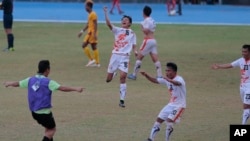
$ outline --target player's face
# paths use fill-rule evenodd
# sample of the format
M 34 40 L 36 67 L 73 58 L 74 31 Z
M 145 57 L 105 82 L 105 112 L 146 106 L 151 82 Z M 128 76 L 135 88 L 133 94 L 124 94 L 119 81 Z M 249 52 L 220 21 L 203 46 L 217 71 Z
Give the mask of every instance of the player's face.
M 248 59 L 250 59 L 250 51 L 249 53 L 248 49 L 246 49 L 242 48 L 242 54 L 243 58 Z
M 165 71 L 166 71 L 166 76 L 171 79 L 172 79 L 176 76 L 176 72 L 172 70 L 174 69 L 167 67 Z
M 131 24 L 128 18 L 124 17 L 126 18 L 123 18 L 121 22 L 121 26 L 124 28 L 129 28 Z
M 89 11 L 90 8 L 86 5 L 85 4 L 85 9 L 88 13 L 90 10 Z

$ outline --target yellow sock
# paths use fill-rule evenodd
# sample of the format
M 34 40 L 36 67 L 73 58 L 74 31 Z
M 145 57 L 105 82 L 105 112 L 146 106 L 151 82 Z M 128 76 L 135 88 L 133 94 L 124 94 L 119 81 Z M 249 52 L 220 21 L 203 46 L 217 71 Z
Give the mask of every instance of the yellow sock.
M 93 60 L 92 55 L 91 57 L 90 49 L 87 47 L 86 46 L 83 50 L 86 55 L 89 59 L 89 60 Z
M 94 52 L 94 59 L 96 60 L 96 64 L 97 64 L 101 63 L 98 61 L 100 61 L 99 58 L 99 53 L 98 49 L 96 49 L 92 52 Z

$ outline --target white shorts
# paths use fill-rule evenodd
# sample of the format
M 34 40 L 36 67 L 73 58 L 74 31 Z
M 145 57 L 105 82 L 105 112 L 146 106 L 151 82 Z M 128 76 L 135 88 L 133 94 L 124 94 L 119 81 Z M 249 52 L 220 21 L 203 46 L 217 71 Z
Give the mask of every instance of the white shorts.
M 155 39 L 144 39 L 142 44 L 140 48 L 140 53 L 144 56 L 150 53 L 157 54 L 158 54 L 157 49 L 157 44 Z
M 240 93 L 242 102 L 245 104 L 246 104 L 250 105 L 250 84 L 242 84 L 240 88 Z
M 180 118 L 183 113 L 185 108 L 181 107 L 172 106 L 168 105 L 166 105 L 166 106 L 162 108 L 162 109 L 158 115 L 158 117 L 164 120 L 169 119 L 173 120 L 175 122 L 179 122 L 180 120 Z
M 121 72 L 122 71 L 126 73 L 128 73 L 129 57 L 128 55 L 124 55 L 116 54 L 113 53 L 111 56 L 109 63 L 109 65 L 107 71 L 109 73 L 114 73 L 118 68 Z

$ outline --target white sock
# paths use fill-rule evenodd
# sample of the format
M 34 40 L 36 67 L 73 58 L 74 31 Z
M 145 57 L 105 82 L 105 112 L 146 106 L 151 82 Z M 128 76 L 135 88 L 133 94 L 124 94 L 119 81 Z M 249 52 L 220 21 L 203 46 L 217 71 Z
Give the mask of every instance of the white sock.
M 155 61 L 155 66 L 157 73 L 157 77 L 162 77 L 162 71 L 161 64 L 158 60 L 156 63 Z
M 135 63 L 133 75 L 136 76 L 139 71 L 140 70 L 142 61 L 140 60 L 136 60 L 136 63 Z
M 125 100 L 126 92 L 127 87 L 126 83 L 122 83 L 124 84 L 120 84 L 120 100 Z
M 152 140 L 154 140 L 154 139 L 156 135 L 160 130 L 160 125 L 162 125 L 158 122 L 155 122 L 151 130 L 150 137 L 148 137 Z
M 170 141 L 170 136 L 173 131 L 173 123 L 171 122 L 167 122 L 166 125 L 167 125 L 166 130 L 166 141 Z
M 247 123 L 247 121 L 250 116 L 250 109 L 244 109 L 243 112 L 242 119 L 242 123 L 243 125 Z

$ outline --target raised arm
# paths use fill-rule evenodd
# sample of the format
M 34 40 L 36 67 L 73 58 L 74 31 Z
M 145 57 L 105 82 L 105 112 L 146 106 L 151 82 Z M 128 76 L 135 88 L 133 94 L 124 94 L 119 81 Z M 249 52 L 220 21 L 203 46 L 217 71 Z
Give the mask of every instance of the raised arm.
M 107 10 L 108 12 L 107 7 L 105 7 L 103 8 L 105 16 L 106 24 L 109 28 L 111 31 L 112 29 L 112 25 L 110 21 L 108 15 L 108 14 Z
M 145 72 L 139 72 L 144 76 L 150 81 L 153 83 L 159 84 L 159 83 L 156 78 L 154 78 L 150 76 Z
M 216 69 L 214 70 L 219 69 L 228 69 L 234 67 L 229 63 L 227 64 L 214 64 L 212 65 L 212 69 Z

